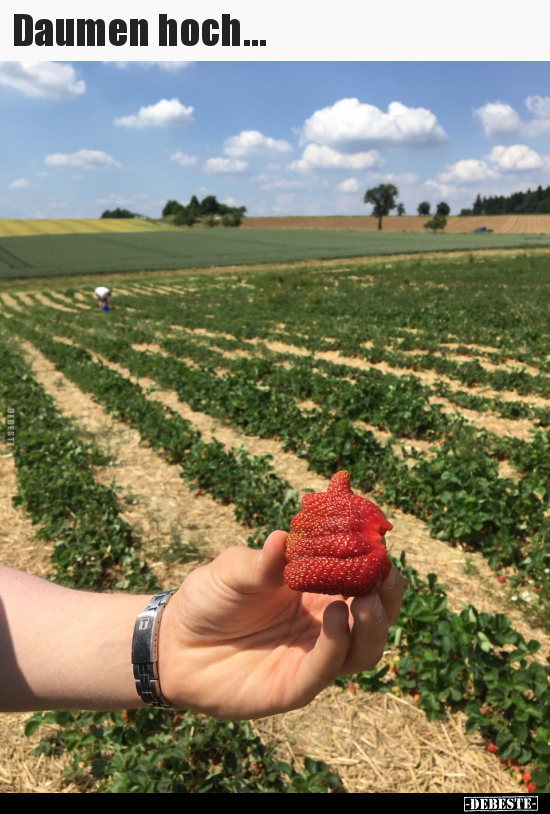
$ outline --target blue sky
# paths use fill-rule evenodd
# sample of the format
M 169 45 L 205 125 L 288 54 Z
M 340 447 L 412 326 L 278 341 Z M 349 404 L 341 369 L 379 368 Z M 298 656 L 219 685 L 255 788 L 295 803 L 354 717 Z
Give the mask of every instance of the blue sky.
M 550 182 L 550 63 L 341 63 L 205 62 L 183 63 L 4 63 L 0 64 L 1 139 L 4 157 L 0 167 L 0 217 L 96 217 L 105 209 L 119 205 L 147 215 L 158 216 L 166 199 L 215 194 L 220 200 L 247 206 L 250 215 L 322 214 L 368 214 L 371 210 L 361 202 L 366 189 L 381 182 L 395 182 L 408 214 L 414 214 L 419 200 L 448 201 L 455 215 L 478 194 L 504 194 Z

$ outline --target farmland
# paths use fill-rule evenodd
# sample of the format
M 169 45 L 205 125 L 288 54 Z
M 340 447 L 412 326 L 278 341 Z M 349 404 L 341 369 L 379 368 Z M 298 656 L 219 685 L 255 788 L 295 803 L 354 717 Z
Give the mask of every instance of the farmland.
M 466 233 L 481 226 L 491 229 L 497 234 L 550 234 L 550 214 L 539 215 L 514 215 L 468 216 L 463 217 L 451 216 L 447 218 L 446 232 L 457 233 Z M 365 215 L 363 216 L 307 216 L 253 217 L 246 218 L 243 223 L 243 229 L 333 229 L 371 231 L 377 231 L 377 218 Z M 427 215 L 422 217 L 414 215 L 396 216 L 384 217 L 383 230 L 394 232 L 425 232 L 424 225 L 428 219 Z
M 258 264 L 382 255 L 433 252 L 470 251 L 476 249 L 517 249 L 550 247 L 550 235 L 528 234 L 429 234 L 327 229 L 188 229 L 182 230 L 168 227 L 163 230 L 153 229 L 148 231 L 122 234 L 113 233 L 46 235 L 0 238 L 0 279 L 28 278 L 153 270 L 219 267 L 246 264 Z
M 401 619 L 392 629 L 380 667 L 329 687 L 310 707 L 262 721 L 232 725 L 184 712 L 64 713 L 32 716 L 28 743 L 20 734 L 27 716 L 9 716 L 2 739 L 12 764 L 11 791 L 117 791 L 314 792 L 344 788 L 351 792 L 525 791 L 524 768 L 540 791 L 548 787 L 550 727 L 549 651 L 550 639 L 550 466 L 550 359 L 548 347 L 550 288 L 546 256 L 536 252 L 394 261 L 349 259 L 327 267 L 313 261 L 298 268 L 270 265 L 262 269 L 140 274 L 116 266 L 118 236 L 112 235 L 102 256 L 125 275 L 114 288 L 115 308 L 103 313 L 80 278 L 13 283 L 0 294 L 0 332 L 4 362 L 0 375 L 2 404 L 14 406 L 17 416 L 15 453 L 1 459 L 8 532 L 0 541 L 4 562 L 76 587 L 141 592 L 177 585 L 190 570 L 232 544 L 258 546 L 269 530 L 287 527 L 305 492 L 323 490 L 334 471 L 348 469 L 354 489 L 380 503 L 395 528 L 388 537 L 388 550 L 409 579 Z M 205 234 L 211 263 L 278 262 L 319 252 L 325 232 L 289 245 L 291 231 L 246 233 L 204 231 L 177 233 L 195 266 L 206 265 Z M 37 269 L 54 237 L 33 237 L 23 251 L 8 249 Z M 48 265 L 49 274 L 69 274 L 72 249 Z M 132 235 L 132 244 L 160 252 L 156 234 Z M 432 244 L 475 237 L 407 235 Z M 81 272 L 87 271 L 92 244 L 83 242 Z M 357 252 L 379 236 L 355 236 Z M 8 238 L 0 246 L 15 247 L 22 238 Z
M 164 224 L 158 224 L 150 221 L 135 218 L 129 219 L 122 218 L 116 219 L 63 219 L 0 219 L 0 237 L 18 237 L 42 235 L 89 234 L 131 233 L 170 228 Z

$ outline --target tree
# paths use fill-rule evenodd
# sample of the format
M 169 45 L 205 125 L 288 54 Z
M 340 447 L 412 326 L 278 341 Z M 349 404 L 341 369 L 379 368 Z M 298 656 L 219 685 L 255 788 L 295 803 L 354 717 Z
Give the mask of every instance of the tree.
M 193 195 L 190 200 L 186 208 L 188 212 L 190 212 L 195 218 L 199 218 L 202 214 L 201 205 L 196 195 Z
M 241 226 L 242 222 L 242 215 L 236 211 L 232 213 L 227 214 L 222 217 L 222 225 L 225 227 L 231 227 L 235 228 Z
M 109 219 L 126 218 L 136 218 L 141 216 L 126 209 L 118 208 L 112 210 L 106 210 L 102 213 L 101 218 Z
M 479 215 L 484 214 L 484 201 L 478 193 L 474 202 L 473 209 L 473 215 Z
M 192 225 L 199 219 L 204 220 L 208 218 L 217 218 L 227 216 L 238 216 L 242 219 L 246 211 L 246 206 L 232 207 L 217 200 L 216 196 L 212 195 L 206 196 L 200 203 L 196 195 L 193 195 L 186 206 L 182 205 L 177 200 L 168 200 L 162 211 L 162 217 L 172 217 L 177 225 Z
M 427 221 L 424 225 L 424 229 L 431 229 L 435 233 L 439 230 L 443 230 L 446 226 L 447 222 L 447 218 L 443 215 L 439 214 L 435 214 L 431 220 Z
M 431 206 L 429 202 L 425 201 L 423 202 L 422 202 L 418 205 L 417 210 L 419 216 L 426 216 L 430 215 Z
M 174 218 L 173 223 L 178 226 L 184 226 L 191 227 L 196 223 L 197 218 L 194 212 L 188 207 L 181 207 L 181 211 L 177 213 Z
M 449 216 L 450 212 L 450 207 L 446 202 L 442 201 L 437 205 L 436 212 L 437 215 L 441 215 L 446 217 Z
M 174 200 L 169 200 L 165 205 L 162 211 L 162 217 L 166 217 L 180 214 L 184 208 L 178 201 Z
M 205 197 L 202 201 L 200 205 L 201 215 L 204 216 L 223 214 L 220 210 L 220 204 L 217 200 L 216 196 L 210 195 Z
M 405 209 L 405 207 L 403 203 L 399 203 L 397 206 L 397 214 L 398 216 L 402 216 L 406 214 Z
M 382 230 L 382 217 L 389 215 L 390 211 L 396 208 L 397 205 L 395 199 L 398 195 L 398 189 L 392 184 L 382 184 L 366 191 L 364 198 L 364 204 L 373 204 L 373 216 L 378 217 L 378 229 Z

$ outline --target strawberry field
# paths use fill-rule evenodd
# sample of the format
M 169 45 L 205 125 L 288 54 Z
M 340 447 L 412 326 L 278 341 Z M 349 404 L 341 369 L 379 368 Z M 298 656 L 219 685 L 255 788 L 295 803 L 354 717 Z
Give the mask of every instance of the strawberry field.
M 12 791 L 185 792 L 413 792 L 550 790 L 550 456 L 550 285 L 545 254 L 502 254 L 443 259 L 356 261 L 260 269 L 169 272 L 113 278 L 114 309 L 103 313 L 81 277 L 52 284 L 11 282 L 1 295 L 0 332 L 4 362 L 0 374 L 4 421 L 15 410 L 15 444 L 2 459 L 16 537 L 1 539 L 2 561 L 78 588 L 146 592 L 175 586 L 194 567 L 235 543 L 258 547 L 273 528 L 287 529 L 304 493 L 322 490 L 336 470 L 347 469 L 356 492 L 375 498 L 393 525 L 387 548 L 408 579 L 401 619 L 391 630 L 384 659 L 377 669 L 338 682 L 307 709 L 266 720 L 232 724 L 188 712 L 134 711 L 111 713 L 60 712 L 13 717 L 3 748 L 26 780 L 0 777 Z

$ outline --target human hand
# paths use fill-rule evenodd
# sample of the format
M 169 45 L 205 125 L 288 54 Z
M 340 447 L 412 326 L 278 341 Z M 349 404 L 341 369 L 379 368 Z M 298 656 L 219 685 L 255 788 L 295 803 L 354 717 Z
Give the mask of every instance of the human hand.
M 389 627 L 398 619 L 405 582 L 394 565 L 386 582 L 368 595 L 345 600 L 341 597 L 291 591 L 283 580 L 286 532 L 276 531 L 268 536 L 262 552 L 239 546 L 227 549 L 212 562 L 192 572 L 167 606 L 161 623 L 159 646 L 159 675 L 162 694 L 175 705 L 227 719 L 242 719 L 266 716 L 305 706 L 336 677 L 372 669 L 383 655 Z

